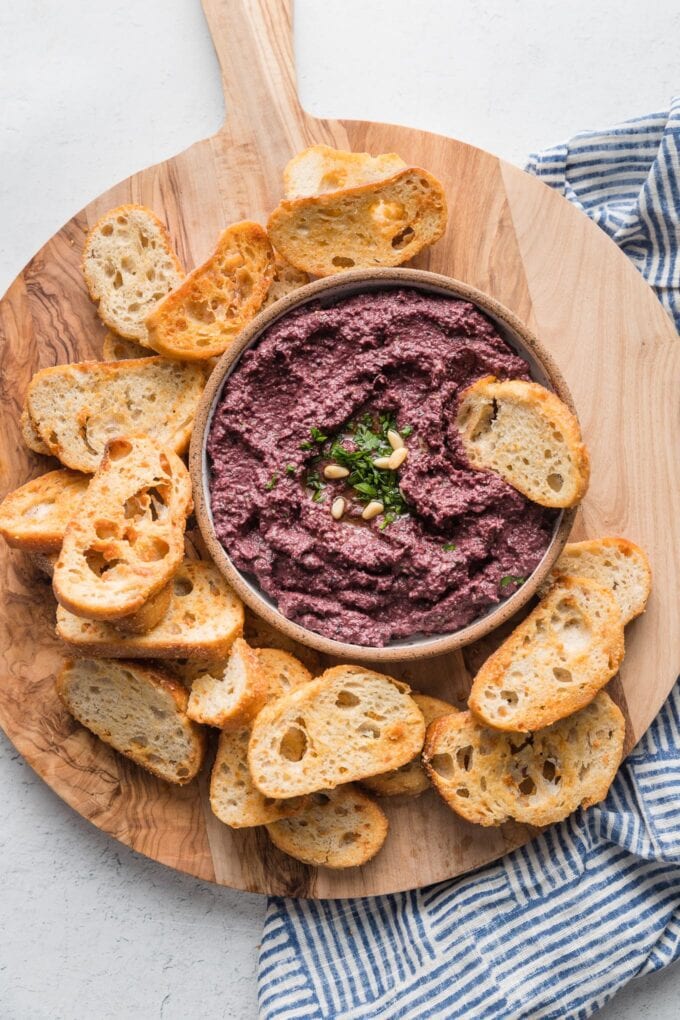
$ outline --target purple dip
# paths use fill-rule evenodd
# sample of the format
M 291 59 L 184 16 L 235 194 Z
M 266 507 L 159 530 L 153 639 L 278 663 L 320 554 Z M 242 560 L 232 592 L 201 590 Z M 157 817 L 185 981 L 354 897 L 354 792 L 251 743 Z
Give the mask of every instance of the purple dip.
M 492 323 L 471 303 L 404 289 L 363 293 L 324 308 L 317 302 L 287 314 L 266 331 L 255 347 L 246 352 L 226 384 L 214 416 L 208 441 L 212 513 L 217 535 L 237 569 L 255 578 L 288 619 L 330 638 L 374 647 L 414 635 L 454 632 L 512 593 L 539 563 L 549 543 L 556 515 L 532 503 L 492 473 L 472 469 L 464 456 L 455 424 L 457 404 L 463 389 L 484 375 L 529 380 L 528 366 L 499 335 Z M 367 523 L 360 517 L 366 503 L 354 502 L 345 480 L 326 483 L 317 503 L 305 481 L 321 448 L 309 439 L 313 429 L 333 437 L 362 415 L 390 412 L 400 429 L 410 425 L 408 459 L 397 475 L 409 511 L 387 526 L 380 515 Z M 331 503 L 339 494 L 347 497 L 347 513 L 337 522 L 330 514 Z

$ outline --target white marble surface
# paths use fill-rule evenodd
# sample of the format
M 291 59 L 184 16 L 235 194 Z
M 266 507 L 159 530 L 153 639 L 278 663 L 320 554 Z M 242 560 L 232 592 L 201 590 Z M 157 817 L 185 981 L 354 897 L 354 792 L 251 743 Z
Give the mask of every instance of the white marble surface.
M 673 0 L 571 0 L 457 0 L 296 0 L 296 50 L 301 100 L 310 113 L 401 122 L 460 137 L 521 165 L 528 152 L 583 130 L 664 106 L 676 87 L 680 10 Z M 80 819 L 48 790 L 0 735 L 0 851 L 3 880 L 0 898 L 0 1016 L 5 1020 L 120 1020 L 157 1017 L 167 1020 L 202 1016 L 249 1020 L 255 1016 L 255 960 L 264 908 L 262 899 L 200 883 L 141 858 Z M 198 0 L 78 0 L 5 2 L 0 14 L 0 293 L 44 240 L 88 200 L 131 172 L 171 155 L 217 129 L 224 115 L 216 62 Z M 669 1020 L 678 1016 L 680 968 L 631 983 L 600 1016 L 622 1020 Z

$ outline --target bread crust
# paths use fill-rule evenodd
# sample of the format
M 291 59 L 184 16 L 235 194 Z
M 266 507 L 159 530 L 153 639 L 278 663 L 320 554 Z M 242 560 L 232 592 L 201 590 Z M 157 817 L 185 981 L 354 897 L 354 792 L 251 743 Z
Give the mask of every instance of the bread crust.
M 611 592 L 595 582 L 584 578 L 563 577 L 550 590 L 545 598 L 486 661 L 474 678 L 468 703 L 470 708 L 486 725 L 508 732 L 528 732 L 547 726 L 577 711 L 590 702 L 618 670 L 624 655 L 623 621 L 617 604 Z
M 100 468 L 92 479 L 76 514 L 69 522 L 54 572 L 53 587 L 58 603 L 76 615 L 94 620 L 114 622 L 138 612 L 169 583 L 183 560 L 186 518 L 192 507 L 191 481 L 184 463 L 173 452 L 164 450 L 148 436 L 118 438 L 108 443 Z M 162 600 L 145 614 L 153 617 L 162 605 Z
M 274 274 L 274 253 L 266 232 L 260 225 L 251 221 L 243 221 L 232 225 L 222 232 L 215 251 L 206 262 L 190 273 L 181 284 L 156 306 L 147 316 L 148 344 L 160 354 L 189 361 L 203 361 L 223 353 L 234 341 L 244 327 L 260 309 L 268 293 Z
M 369 153 L 340 150 L 321 144 L 310 147 L 295 155 L 284 168 L 283 174 L 285 198 L 292 199 L 340 191 L 389 178 L 407 166 L 406 162 L 394 152 L 373 157 Z
M 499 825 L 511 819 L 530 825 L 543 826 L 560 821 L 580 806 L 586 808 L 605 799 L 623 756 L 625 722 L 622 713 L 605 692 L 601 691 L 592 702 L 575 714 L 528 736 L 505 733 L 485 727 L 472 712 L 463 712 L 438 719 L 428 727 L 423 753 L 424 766 L 434 786 L 451 809 L 468 821 L 485 826 Z
M 439 181 L 422 168 L 409 167 L 381 181 L 315 196 L 282 201 L 269 218 L 268 229 L 273 244 L 292 265 L 305 272 L 324 277 L 349 268 L 374 268 L 378 266 L 398 266 L 416 256 L 423 248 L 439 239 L 446 229 L 447 209 L 445 193 Z
M 457 423 L 465 452 L 472 467 L 496 472 L 508 483 L 532 501 L 548 507 L 563 508 L 574 506 L 580 502 L 587 490 L 590 474 L 590 461 L 587 449 L 583 443 L 578 419 L 557 395 L 537 383 L 520 380 L 507 380 L 500 382 L 492 375 L 476 381 L 463 392 L 458 406 Z
M 187 709 L 189 716 L 197 722 L 226 730 L 238 730 L 249 724 L 267 701 L 268 686 L 257 652 L 249 647 L 241 637 L 235 640 L 223 669 L 198 675 L 193 682 Z
M 28 552 L 49 554 L 60 550 L 66 528 L 71 518 L 77 511 L 88 487 L 90 479 L 87 475 L 67 469 L 59 469 L 37 477 L 7 495 L 0 503 L 0 533 L 10 545 Z
M 645 611 L 652 586 L 652 571 L 647 555 L 638 545 L 624 538 L 613 536 L 567 544 L 547 580 L 546 590 L 565 576 L 587 577 L 611 589 L 621 611 L 624 625 Z

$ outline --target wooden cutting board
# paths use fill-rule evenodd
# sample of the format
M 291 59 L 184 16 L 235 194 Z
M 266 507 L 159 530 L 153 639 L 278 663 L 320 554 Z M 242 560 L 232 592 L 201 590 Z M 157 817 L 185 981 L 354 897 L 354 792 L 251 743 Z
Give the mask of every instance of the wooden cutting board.
M 138 173 L 94 201 L 72 219 L 31 260 L 0 304 L 3 442 L 0 451 L 0 492 L 8 491 L 55 464 L 24 449 L 19 432 L 19 414 L 27 384 L 37 368 L 99 357 L 104 330 L 87 295 L 78 264 L 88 226 L 109 207 L 132 201 L 149 205 L 168 224 L 184 264 L 190 268 L 208 256 L 222 227 L 243 217 L 264 221 L 282 194 L 281 172 L 289 157 L 316 142 L 375 153 L 393 151 L 433 172 L 445 183 L 450 209 L 448 234 L 415 264 L 456 277 L 490 293 L 526 321 L 553 354 L 571 387 L 592 457 L 592 482 L 575 531 L 577 537 L 620 533 L 638 542 L 651 554 L 655 587 L 647 614 L 627 629 L 627 655 L 621 674 L 609 687 L 627 715 L 627 749 L 633 748 L 662 705 L 680 668 L 678 581 L 680 574 L 680 471 L 676 444 L 680 429 L 680 343 L 670 319 L 627 259 L 586 217 L 538 181 L 493 156 L 452 139 L 384 124 L 316 120 L 300 109 L 295 90 L 290 5 L 279 0 L 203 0 L 222 71 L 228 118 L 218 134 L 172 159 Z M 206 796 L 207 777 L 181 790 L 156 780 L 108 749 L 69 718 L 54 696 L 53 675 L 64 655 L 53 635 L 54 605 L 51 590 L 22 555 L 0 547 L 2 606 L 0 724 L 27 761 L 64 800 L 100 828 L 152 858 L 198 877 L 246 890 L 301 896 L 333 897 L 382 893 L 421 886 L 469 871 L 528 841 L 533 831 L 514 824 L 491 831 L 462 822 L 430 792 L 409 803 L 385 805 L 392 826 L 385 848 L 369 866 L 345 873 L 310 869 L 275 851 L 260 830 L 231 831 L 211 815 Z M 485 649 L 474 649 L 392 671 L 417 687 L 464 705 L 472 672 Z

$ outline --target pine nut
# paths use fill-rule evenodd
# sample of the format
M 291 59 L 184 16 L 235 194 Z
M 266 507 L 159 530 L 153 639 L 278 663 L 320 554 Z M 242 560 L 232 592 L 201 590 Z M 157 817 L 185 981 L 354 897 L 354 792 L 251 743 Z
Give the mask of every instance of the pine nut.
M 341 519 L 345 511 L 345 501 L 342 497 L 338 497 L 333 502 L 331 508 L 331 514 L 334 519 L 337 520 Z
M 378 500 L 371 500 L 362 512 L 362 518 L 365 520 L 370 520 L 384 512 L 384 505 Z
M 388 467 L 392 470 L 397 470 L 406 460 L 408 456 L 408 451 L 406 447 L 401 447 L 394 451 L 388 460 Z
M 402 438 L 398 432 L 394 430 L 389 430 L 387 433 L 387 437 L 390 444 L 393 450 L 397 450 L 403 448 L 405 444 Z
M 323 474 L 326 479 L 341 479 L 347 477 L 350 473 L 348 469 L 335 464 L 329 464 L 324 469 Z
M 373 463 L 374 466 L 379 469 L 389 469 L 391 457 L 381 457 L 374 460 Z

